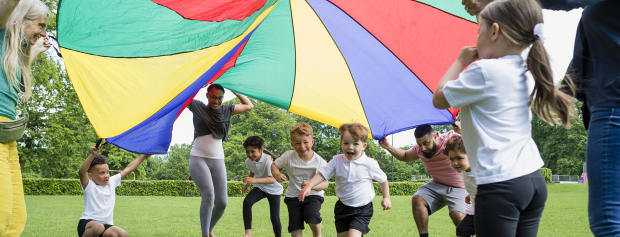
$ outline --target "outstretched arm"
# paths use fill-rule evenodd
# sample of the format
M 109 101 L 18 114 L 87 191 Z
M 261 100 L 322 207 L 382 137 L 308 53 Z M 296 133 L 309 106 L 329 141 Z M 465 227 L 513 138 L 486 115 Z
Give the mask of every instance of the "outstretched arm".
M 385 137 L 384 136 L 384 140 L 379 141 L 380 146 L 385 149 L 389 152 L 397 159 L 404 162 L 409 162 L 414 161 L 419 159 L 420 157 L 410 154 L 407 151 L 391 146 Z
M 298 197 L 301 202 L 303 202 L 306 196 L 307 197 L 310 193 L 312 188 L 314 187 L 325 180 L 324 176 L 319 172 L 320 173 L 315 174 L 315 175 L 300 192 Z
M 234 109 L 233 114 L 238 114 L 246 112 L 250 110 L 254 107 L 252 103 L 246 96 L 233 92 L 239 99 L 241 102 L 241 104 L 239 104 L 235 105 Z
M 386 182 L 380 183 L 380 187 L 382 191 L 383 197 L 381 204 L 384 209 L 382 210 L 386 210 L 391 209 L 391 204 L 389 190 L 389 186 L 388 181 L 384 181 Z
M 326 180 L 311 188 L 311 189 L 317 191 L 321 191 L 327 189 L 329 186 L 329 182 Z M 302 183 L 301 187 L 302 189 L 311 181 L 307 180 L 303 180 Z
M 286 176 L 280 173 L 278 167 L 274 164 L 272 162 L 271 168 L 271 172 L 276 181 L 280 183 L 284 181 L 286 181 Z
M 91 153 L 82 164 L 79 170 L 79 177 L 82 187 L 82 189 L 85 189 L 89 182 L 88 174 L 88 170 L 94 158 L 101 150 L 103 146 L 104 145 L 100 145 L 99 147 L 92 146 L 91 149 Z
M 264 178 L 244 177 L 243 182 L 247 184 L 251 183 L 264 184 L 272 184 L 276 182 L 276 180 L 271 176 Z
M 12 13 L 20 1 L 18 0 L 0 0 L 0 29 L 3 29 L 7 24 L 9 18 Z
M 130 163 L 129 163 L 125 169 L 121 171 L 121 179 L 124 179 L 128 174 L 132 172 L 147 158 L 151 156 L 152 155 L 143 154 L 142 155 Z

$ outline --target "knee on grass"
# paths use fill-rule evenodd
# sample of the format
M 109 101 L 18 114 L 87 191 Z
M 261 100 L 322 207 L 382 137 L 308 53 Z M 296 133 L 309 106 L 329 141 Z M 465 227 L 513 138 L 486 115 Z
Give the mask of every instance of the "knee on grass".
M 84 237 L 97 236 L 101 235 L 105 230 L 105 227 L 100 223 L 96 221 L 90 221 L 85 227 L 84 236 L 83 234 Z
M 129 236 L 127 232 L 119 227 L 113 226 L 111 227 L 103 233 L 102 237 L 127 237 Z

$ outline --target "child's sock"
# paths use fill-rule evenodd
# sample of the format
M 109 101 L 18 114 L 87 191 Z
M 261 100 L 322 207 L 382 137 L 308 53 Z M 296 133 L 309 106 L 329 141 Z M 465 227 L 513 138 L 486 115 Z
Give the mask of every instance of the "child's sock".
M 428 233 L 422 234 L 420 232 L 420 237 L 427 237 L 430 235 Z

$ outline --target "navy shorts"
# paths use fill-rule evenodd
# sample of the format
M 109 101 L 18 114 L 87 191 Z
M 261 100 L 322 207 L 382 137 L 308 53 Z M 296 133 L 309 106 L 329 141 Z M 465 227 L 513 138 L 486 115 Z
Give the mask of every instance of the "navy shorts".
M 91 221 L 95 221 L 96 220 L 88 219 L 80 219 L 78 225 L 77 229 L 79 237 L 82 237 L 85 231 L 85 228 L 87 224 Z M 104 224 L 100 222 L 98 222 L 104 226 L 104 230 L 100 236 L 101 237 L 103 233 L 105 233 L 106 230 L 113 226 L 114 225 Z
M 322 222 L 322 217 L 321 219 L 320 212 L 321 206 L 325 199 L 321 196 L 315 195 L 308 195 L 304 200 L 304 202 L 299 201 L 298 197 L 285 197 L 284 201 L 287 206 L 288 210 L 289 218 L 289 224 L 288 229 L 289 233 L 296 230 L 305 228 L 304 222 L 311 224 L 318 224 Z
M 372 202 L 360 207 L 354 207 L 348 206 L 344 204 L 339 200 L 335 204 L 334 212 L 335 216 L 335 222 L 337 233 L 341 233 L 354 229 L 358 230 L 364 234 L 367 234 L 370 230 L 369 225 L 371 218 L 373 215 L 373 206 Z

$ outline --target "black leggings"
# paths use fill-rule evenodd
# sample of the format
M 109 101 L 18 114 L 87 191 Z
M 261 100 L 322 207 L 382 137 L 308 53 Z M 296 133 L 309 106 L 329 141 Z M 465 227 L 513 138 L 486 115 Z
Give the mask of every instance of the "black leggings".
M 512 236 L 525 237 L 536 236 L 547 196 L 547 187 L 544 179 L 539 170 L 532 173 L 521 177 L 501 182 L 478 185 L 477 189 L 475 211 L 475 232 L 478 237 L 493 236 L 514 237 Z
M 254 187 L 248 194 L 245 198 L 243 204 L 243 216 L 245 229 L 251 229 L 252 217 L 252 206 L 257 202 L 266 197 L 268 200 L 270 208 L 270 215 L 274 233 L 274 236 L 281 237 L 281 232 L 282 228 L 280 220 L 280 195 L 271 195 L 264 192 L 258 188 Z

